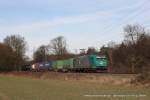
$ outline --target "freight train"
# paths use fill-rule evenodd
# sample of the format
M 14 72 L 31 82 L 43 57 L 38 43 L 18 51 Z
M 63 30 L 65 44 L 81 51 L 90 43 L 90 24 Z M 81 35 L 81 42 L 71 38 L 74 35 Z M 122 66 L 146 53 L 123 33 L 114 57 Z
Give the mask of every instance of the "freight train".
M 81 56 L 73 58 L 62 60 L 50 61 L 46 62 L 36 63 L 31 66 L 31 70 L 34 71 L 46 70 L 61 71 L 65 72 L 72 71 L 79 71 L 83 72 L 90 71 L 103 71 L 108 69 L 108 58 L 105 56 L 89 55 L 84 55 L 86 56 Z

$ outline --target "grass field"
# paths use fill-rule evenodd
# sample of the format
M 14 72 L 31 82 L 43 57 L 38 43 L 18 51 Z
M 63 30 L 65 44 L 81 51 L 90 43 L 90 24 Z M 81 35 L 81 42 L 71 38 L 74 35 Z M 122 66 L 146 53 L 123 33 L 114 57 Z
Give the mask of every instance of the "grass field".
M 62 80 L 42 79 L 36 79 L 24 77 L 11 76 L 5 75 L 0 75 L 0 100 L 150 100 L 150 88 L 145 88 L 141 86 L 126 86 L 118 85 L 104 84 L 100 84 L 96 83 L 73 80 L 68 81 Z

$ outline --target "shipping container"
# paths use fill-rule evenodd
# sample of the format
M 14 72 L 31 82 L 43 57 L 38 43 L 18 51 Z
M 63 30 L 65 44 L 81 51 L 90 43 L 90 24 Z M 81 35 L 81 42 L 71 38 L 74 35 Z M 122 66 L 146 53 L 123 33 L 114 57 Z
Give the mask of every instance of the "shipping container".
M 73 60 L 75 59 L 72 58 L 70 59 L 64 60 L 63 68 L 66 69 L 72 69 L 73 67 Z
M 87 56 L 83 56 L 77 57 L 74 59 L 74 68 L 90 68 L 91 67 L 90 63 L 89 56 L 85 55 Z
M 53 68 L 56 69 L 63 69 L 64 61 L 62 60 L 57 60 L 59 61 L 54 61 L 53 64 Z
M 34 63 L 31 67 L 31 69 L 36 71 L 45 70 L 51 70 L 52 68 L 52 62 L 50 61 L 46 61 L 48 62 L 42 62 Z

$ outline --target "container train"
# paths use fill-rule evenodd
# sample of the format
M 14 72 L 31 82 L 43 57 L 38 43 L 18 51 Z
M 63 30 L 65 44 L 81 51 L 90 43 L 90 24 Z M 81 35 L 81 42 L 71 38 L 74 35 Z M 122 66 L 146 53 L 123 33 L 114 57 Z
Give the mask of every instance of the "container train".
M 108 58 L 105 56 L 89 55 L 84 55 L 86 56 L 81 56 L 73 58 L 62 60 L 50 61 L 46 62 L 36 63 L 31 66 L 31 70 L 34 71 L 46 70 L 61 71 L 65 72 L 70 71 L 83 71 L 81 72 L 90 71 L 100 71 L 104 70 L 103 71 L 108 69 Z

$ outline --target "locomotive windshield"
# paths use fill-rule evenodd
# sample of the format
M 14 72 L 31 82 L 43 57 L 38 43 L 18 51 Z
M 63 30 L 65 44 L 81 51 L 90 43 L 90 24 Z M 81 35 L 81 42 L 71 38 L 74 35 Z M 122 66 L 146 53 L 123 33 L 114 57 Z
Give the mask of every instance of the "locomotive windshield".
M 104 56 L 98 56 L 96 57 L 97 61 L 96 62 L 96 66 L 103 66 L 104 67 L 105 66 L 106 68 L 107 64 L 107 58 Z
M 97 56 L 97 58 L 96 56 L 97 60 L 105 60 L 107 58 L 104 56 Z

